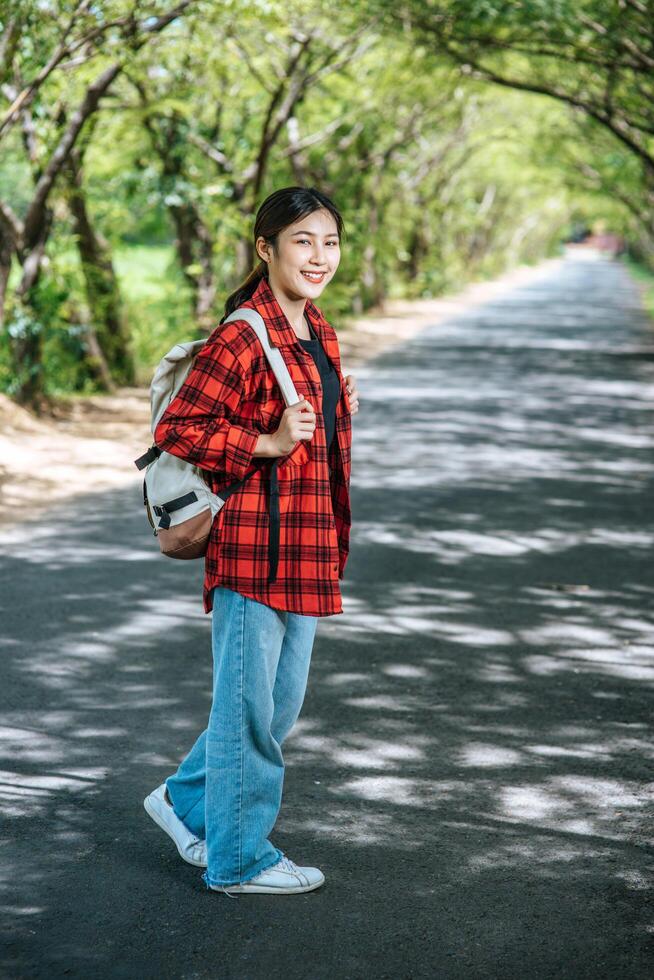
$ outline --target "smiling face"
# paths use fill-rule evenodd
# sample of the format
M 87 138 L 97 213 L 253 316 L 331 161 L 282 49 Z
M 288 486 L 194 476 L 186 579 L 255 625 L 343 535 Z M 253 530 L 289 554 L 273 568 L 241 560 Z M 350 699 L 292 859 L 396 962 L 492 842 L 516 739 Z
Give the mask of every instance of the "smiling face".
M 292 301 L 316 300 L 335 273 L 340 261 L 340 243 L 335 219 L 328 210 L 321 208 L 300 219 L 279 233 L 275 250 L 261 236 L 257 241 L 257 251 L 268 263 L 269 280 L 272 288 L 280 291 Z

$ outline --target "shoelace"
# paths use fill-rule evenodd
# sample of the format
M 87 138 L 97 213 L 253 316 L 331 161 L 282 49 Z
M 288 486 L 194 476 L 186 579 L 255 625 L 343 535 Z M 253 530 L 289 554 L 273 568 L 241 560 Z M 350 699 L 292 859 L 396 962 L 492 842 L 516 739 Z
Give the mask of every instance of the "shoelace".
M 298 866 L 289 858 L 284 854 L 276 866 L 277 867 L 282 866 L 283 869 L 288 870 L 294 872 L 298 872 L 299 870 Z
M 253 876 L 253 878 L 248 880 L 255 880 L 265 873 L 274 869 L 281 868 L 293 872 L 298 872 L 299 868 L 290 858 L 285 855 L 283 855 L 281 859 L 274 865 L 264 869 Z M 231 886 L 225 886 L 219 890 L 222 890 L 229 898 L 238 898 L 238 894 L 230 894 L 226 889 Z
M 254 875 L 252 880 L 258 878 L 268 872 L 276 869 L 287 870 L 293 872 L 298 872 L 299 868 L 290 858 L 285 855 L 283 855 L 278 862 L 274 865 L 266 868 Z

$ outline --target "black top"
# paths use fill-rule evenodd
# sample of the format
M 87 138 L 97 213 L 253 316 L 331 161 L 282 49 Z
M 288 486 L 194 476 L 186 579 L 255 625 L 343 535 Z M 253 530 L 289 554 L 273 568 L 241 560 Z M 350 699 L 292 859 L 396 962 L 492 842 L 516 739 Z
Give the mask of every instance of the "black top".
M 328 358 L 321 343 L 305 313 L 305 317 L 312 338 L 308 340 L 298 338 L 303 347 L 313 358 L 321 378 L 323 395 L 322 400 L 322 412 L 326 433 L 326 444 L 329 451 L 334 436 L 335 428 L 336 407 L 340 394 L 340 383 L 337 372 Z

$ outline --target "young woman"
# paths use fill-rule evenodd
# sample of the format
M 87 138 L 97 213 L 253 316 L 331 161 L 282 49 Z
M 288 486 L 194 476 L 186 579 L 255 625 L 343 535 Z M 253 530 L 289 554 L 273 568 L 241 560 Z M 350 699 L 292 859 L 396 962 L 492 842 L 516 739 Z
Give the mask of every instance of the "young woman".
M 286 894 L 314 890 L 324 882 L 324 874 L 316 867 L 299 867 L 269 840 L 281 803 L 284 772 L 282 744 L 296 722 L 304 699 L 317 618 L 342 612 L 340 586 L 349 551 L 350 511 L 351 416 L 359 410 L 354 376 L 342 377 L 337 336 L 315 303 L 339 265 L 343 219 L 331 200 L 314 188 L 290 187 L 273 192 L 262 204 L 256 216 L 253 238 L 260 263 L 226 302 L 223 320 L 238 307 L 252 307 L 264 317 L 271 343 L 281 351 L 301 401 L 287 408 L 254 330 L 242 319 L 217 326 L 195 361 L 190 373 L 153 433 L 157 446 L 203 468 L 215 493 L 239 483 L 215 517 L 206 557 L 203 608 L 212 612 L 213 700 L 207 727 L 174 774 L 144 800 L 147 812 L 174 840 L 183 859 L 206 869 L 202 877 L 208 888 L 229 894 L 251 892 Z

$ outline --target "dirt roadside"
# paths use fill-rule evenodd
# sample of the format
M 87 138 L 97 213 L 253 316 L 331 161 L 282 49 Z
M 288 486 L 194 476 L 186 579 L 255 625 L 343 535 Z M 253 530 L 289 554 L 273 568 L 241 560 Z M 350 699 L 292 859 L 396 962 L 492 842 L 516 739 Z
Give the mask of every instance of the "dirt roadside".
M 150 445 L 149 416 L 149 395 L 147 389 L 125 388 L 115 394 L 71 399 L 60 406 L 57 419 L 38 419 L 0 394 L 0 524 L 5 526 L 41 516 L 50 506 L 72 495 L 137 483 L 141 478 L 132 461 Z M 343 372 L 355 374 L 358 366 L 386 350 L 400 344 L 429 325 L 435 325 L 468 308 L 488 301 L 505 290 L 537 279 L 562 260 L 554 257 L 535 266 L 522 266 L 492 281 L 471 284 L 458 294 L 430 300 L 391 300 L 386 302 L 383 312 L 371 313 L 350 322 L 339 334 Z

